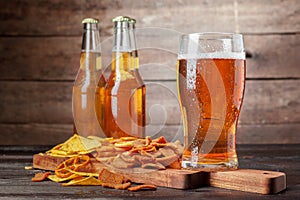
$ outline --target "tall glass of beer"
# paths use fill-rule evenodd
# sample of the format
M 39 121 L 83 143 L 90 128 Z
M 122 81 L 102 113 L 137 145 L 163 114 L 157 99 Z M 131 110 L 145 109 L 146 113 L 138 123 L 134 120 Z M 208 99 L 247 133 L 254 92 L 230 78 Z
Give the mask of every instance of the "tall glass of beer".
M 245 84 L 245 54 L 242 35 L 229 33 L 195 33 L 181 36 L 178 56 L 177 71 L 177 86 L 179 99 L 182 115 L 184 131 L 184 144 L 185 148 L 182 159 L 182 168 L 208 171 L 212 171 L 228 169 L 237 169 L 238 163 L 236 148 L 236 134 L 238 119 L 243 99 Z

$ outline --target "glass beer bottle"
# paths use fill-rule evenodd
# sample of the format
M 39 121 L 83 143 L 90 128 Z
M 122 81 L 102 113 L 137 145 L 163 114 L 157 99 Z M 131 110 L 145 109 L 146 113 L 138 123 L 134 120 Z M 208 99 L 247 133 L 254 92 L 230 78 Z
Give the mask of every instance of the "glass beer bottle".
M 105 134 L 109 137 L 119 138 L 127 136 L 144 137 L 145 127 L 145 95 L 146 89 L 144 83 L 137 78 L 138 73 L 138 69 L 137 65 L 133 70 L 133 61 L 129 27 L 129 22 L 130 18 L 122 16 L 120 16 L 113 19 L 114 27 L 114 39 L 112 53 L 112 71 L 105 88 Z
M 82 21 L 84 27 L 84 31 L 82 41 L 82 46 L 80 58 L 80 68 L 77 75 L 73 88 L 72 105 L 73 110 L 74 126 L 74 132 L 82 136 L 88 137 L 86 136 L 92 135 L 104 137 L 104 134 L 102 129 L 103 123 L 104 93 L 104 89 L 106 82 L 102 72 L 101 52 L 99 31 L 98 26 L 98 20 L 93 18 L 87 18 Z

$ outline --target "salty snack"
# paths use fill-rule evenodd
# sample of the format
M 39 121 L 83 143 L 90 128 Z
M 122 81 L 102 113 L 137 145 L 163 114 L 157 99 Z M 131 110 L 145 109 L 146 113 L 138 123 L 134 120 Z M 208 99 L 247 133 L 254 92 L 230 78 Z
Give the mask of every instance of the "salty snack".
M 106 169 L 104 169 L 99 173 L 99 177 L 98 178 L 101 182 L 106 183 L 121 184 L 127 182 L 128 182 L 128 178 L 127 180 L 123 175 L 112 172 Z
M 180 169 L 180 158 L 183 150 L 183 146 L 182 146 L 179 141 L 168 143 L 164 137 L 160 137 L 152 140 L 148 135 L 146 138 L 142 139 L 131 137 L 127 137 L 116 139 L 111 139 L 110 142 L 104 145 L 103 143 L 101 147 L 96 148 L 92 155 L 100 162 L 104 163 L 106 166 L 119 169 L 141 168 L 154 169 L 165 169 L 169 167 Z
M 62 183 L 63 186 L 86 185 L 95 185 L 118 189 L 127 189 L 130 191 L 137 191 L 147 189 L 156 189 L 156 185 L 140 185 L 131 187 L 131 173 L 143 173 L 151 172 L 155 170 L 163 170 L 167 168 L 172 168 L 181 169 L 180 159 L 183 151 L 183 147 L 179 141 L 169 142 L 163 137 L 153 139 L 148 136 L 146 138 L 126 137 L 122 137 L 117 139 L 111 138 L 101 138 L 94 136 L 90 136 L 87 138 L 77 135 L 75 135 L 63 143 L 55 146 L 44 154 L 39 154 L 40 161 L 44 158 L 51 164 L 57 162 L 53 175 L 49 172 L 36 174 L 32 181 L 42 181 L 48 178 L 52 181 Z M 41 166 L 42 162 L 38 162 L 37 166 Z
M 32 182 L 40 182 L 46 180 L 44 179 L 48 179 L 46 178 L 52 173 L 50 172 L 46 172 L 44 173 L 40 173 L 34 174 L 36 175 L 32 178 Z
M 155 185 L 145 184 L 143 185 L 134 186 L 129 188 L 128 189 L 128 190 L 133 192 L 143 190 L 145 189 L 150 190 L 155 190 L 157 187 Z
M 75 134 L 65 142 L 57 145 L 45 153 L 49 155 L 57 157 L 72 157 L 83 154 L 87 154 L 91 152 L 96 148 L 101 146 L 101 141 L 98 140 L 94 138 L 86 138 Z M 103 139 L 105 140 L 109 140 L 109 138 L 107 139 Z
M 108 187 L 118 189 L 127 189 L 131 184 L 128 179 L 126 179 L 123 175 L 116 173 L 110 171 L 106 169 L 103 169 L 99 174 L 99 175 L 98 179 L 102 182 L 102 186 L 104 187 Z
M 92 186 L 92 185 L 97 186 L 101 186 L 102 184 L 102 182 L 95 178 L 96 177 L 90 176 L 86 177 L 80 176 L 78 177 L 77 177 L 73 179 L 67 183 L 62 183 L 62 186 L 75 186 L 79 185 Z
M 84 171 L 86 166 L 88 165 L 90 161 L 90 157 L 87 155 L 77 155 L 79 156 L 72 157 L 66 160 L 59 164 L 55 170 L 55 174 L 51 176 L 51 172 L 41 173 L 36 174 L 34 178 L 32 178 L 32 181 L 42 181 L 46 179 L 47 178 L 55 182 L 61 182 L 70 181 L 61 185 L 65 186 L 78 185 L 101 185 L 101 181 L 93 177 L 98 177 L 98 174 L 85 172 L 80 171 L 80 169 Z

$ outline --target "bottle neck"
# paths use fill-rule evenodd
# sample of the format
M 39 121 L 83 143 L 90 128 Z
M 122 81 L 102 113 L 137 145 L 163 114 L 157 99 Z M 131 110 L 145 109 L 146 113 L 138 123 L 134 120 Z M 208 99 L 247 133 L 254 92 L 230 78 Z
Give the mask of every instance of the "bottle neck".
M 98 24 L 90 23 L 85 23 L 84 26 L 84 31 L 82 39 L 81 57 L 80 60 L 80 68 L 88 73 L 90 73 L 94 71 L 101 70 L 102 67 L 101 56 L 100 36 L 99 33 Z
M 131 52 L 130 41 L 129 29 L 129 25 L 127 21 L 124 21 L 120 22 L 115 22 L 114 25 L 114 36 L 113 47 L 112 51 L 115 52 Z
M 138 70 L 139 66 L 139 62 L 138 53 L 136 45 L 135 32 L 135 24 L 133 23 L 129 23 L 129 34 L 130 38 L 131 54 L 132 59 L 131 68 L 133 70 Z
M 132 51 L 136 51 L 137 50 L 136 46 L 135 31 L 135 25 L 133 23 L 129 23 L 129 31 L 130 43 L 131 49 Z
M 112 53 L 112 71 L 117 73 L 117 74 L 122 71 L 129 71 L 130 69 L 131 62 L 130 57 L 131 50 L 130 41 L 129 29 L 129 25 L 127 21 L 124 21 L 120 22 L 115 22 L 114 25 L 114 37 Z
M 98 24 L 95 24 L 88 23 L 84 24 L 84 30 L 82 44 L 82 52 L 90 52 L 101 53 L 100 41 L 100 37 L 99 33 Z

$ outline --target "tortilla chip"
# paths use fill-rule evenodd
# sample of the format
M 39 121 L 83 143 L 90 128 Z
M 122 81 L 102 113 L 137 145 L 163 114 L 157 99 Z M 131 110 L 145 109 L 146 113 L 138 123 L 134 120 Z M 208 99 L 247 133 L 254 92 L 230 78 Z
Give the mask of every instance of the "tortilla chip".
M 102 146 L 100 140 L 92 139 L 83 137 L 76 134 L 75 134 L 65 142 L 61 144 L 57 145 L 50 150 L 46 152 L 48 155 L 57 156 L 70 156 L 78 154 L 87 154 L 89 153 L 98 147 Z
M 72 175 L 66 178 L 61 178 L 56 175 L 49 175 L 48 178 L 49 179 L 52 181 L 57 182 L 62 182 L 76 178 L 80 176 L 81 175 L 76 174 L 72 174 Z
M 97 185 L 102 185 L 102 182 L 99 180 L 93 177 L 94 176 L 84 177 L 80 176 L 80 177 L 75 178 L 67 183 L 62 183 L 62 186 L 71 186 L 84 185 L 86 186 L 91 185 L 89 186 L 94 185 L 99 186 Z

